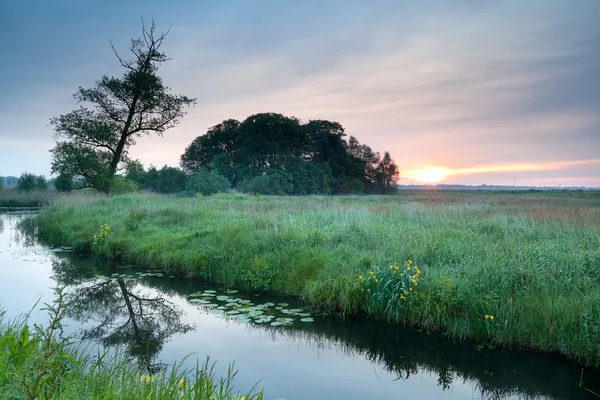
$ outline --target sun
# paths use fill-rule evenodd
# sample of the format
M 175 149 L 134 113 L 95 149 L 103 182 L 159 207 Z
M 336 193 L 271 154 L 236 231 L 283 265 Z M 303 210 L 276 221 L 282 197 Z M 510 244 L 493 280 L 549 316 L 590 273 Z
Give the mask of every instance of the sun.
M 412 177 L 416 180 L 420 182 L 426 183 L 430 183 L 430 184 L 439 182 L 447 178 L 451 174 L 449 170 L 444 168 L 428 168 L 424 169 L 412 171 Z

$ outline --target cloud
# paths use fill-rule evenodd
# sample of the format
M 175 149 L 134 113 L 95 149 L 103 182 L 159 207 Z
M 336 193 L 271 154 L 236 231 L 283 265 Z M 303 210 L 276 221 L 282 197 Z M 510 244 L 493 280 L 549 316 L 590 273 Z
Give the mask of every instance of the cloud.
M 491 165 L 538 165 L 558 160 L 573 161 L 595 158 L 600 142 L 600 56 L 596 49 L 600 31 L 596 19 L 600 6 L 595 0 L 527 2 L 509 0 L 501 2 L 475 2 L 453 1 L 411 2 L 383 1 L 373 4 L 360 1 L 329 2 L 291 1 L 240 2 L 167 4 L 160 2 L 144 2 L 146 13 L 160 15 L 159 24 L 173 24 L 165 49 L 174 59 L 160 68 L 161 75 L 174 92 L 198 97 L 198 105 L 179 126 L 160 138 L 142 139 L 132 153 L 146 163 L 177 165 L 179 155 L 194 138 L 226 118 L 243 119 L 251 113 L 273 111 L 308 119 L 339 120 L 349 132 L 378 151 L 389 150 L 403 170 L 415 170 L 432 164 L 462 170 Z M 141 3 L 109 3 L 101 7 L 62 3 L 57 7 L 13 10 L 5 29 L 13 29 L 10 42 L 4 34 L 3 53 L 25 61 L 9 65 L 7 75 L 10 81 L 0 98 L 0 137 L 30 136 L 32 140 L 51 136 L 48 119 L 74 108 L 70 96 L 79 85 L 89 86 L 103 74 L 119 74 L 107 38 L 111 37 L 120 50 L 139 32 L 139 21 L 128 17 Z M 15 22 L 26 20 L 30 29 Z

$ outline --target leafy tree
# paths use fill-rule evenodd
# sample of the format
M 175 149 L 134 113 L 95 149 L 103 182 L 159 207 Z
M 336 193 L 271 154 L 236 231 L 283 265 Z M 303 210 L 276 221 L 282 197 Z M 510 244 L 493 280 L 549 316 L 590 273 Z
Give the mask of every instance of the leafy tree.
M 389 193 L 395 190 L 395 186 L 399 178 L 399 171 L 397 166 L 391 158 L 390 154 L 386 151 L 382 160 L 378 164 L 376 170 L 375 179 L 377 184 L 379 188 L 379 193 Z
M 156 34 L 154 20 L 149 30 L 142 26 L 142 37 L 131 41 L 130 49 L 133 59 L 127 60 L 123 58 L 113 49 L 120 65 L 126 70 L 121 78 L 103 76 L 92 89 L 80 88 L 74 96 L 81 108 L 51 120 L 57 141 L 56 147 L 52 150 L 52 172 L 60 174 L 64 174 L 83 179 L 85 184 L 105 193 L 110 192 L 114 176 L 120 163 L 127 160 L 128 149 L 135 144 L 135 140 L 143 135 L 162 134 L 180 121 L 185 114 L 184 107 L 194 104 L 196 100 L 185 96 L 172 95 L 157 74 L 158 66 L 169 59 L 161 50 L 162 44 L 168 33 Z M 66 141 L 58 141 L 62 137 Z
M 0 190 L 2 190 L 4 186 L 4 179 L 1 175 L 0 177 Z
M 23 173 L 18 179 L 16 185 L 16 189 L 20 192 L 28 192 L 32 191 L 36 189 L 36 176 L 33 174 L 27 173 Z
M 178 193 L 184 191 L 188 177 L 182 170 L 172 167 L 165 166 L 158 171 L 158 177 L 155 190 L 160 193 Z
M 307 154 L 310 143 L 310 138 L 307 133 L 302 127 L 298 119 L 294 117 L 286 117 L 280 114 L 272 113 L 263 113 L 250 116 L 240 124 L 235 138 L 237 147 L 236 162 L 245 168 L 240 168 L 240 177 L 246 178 L 260 175 L 270 168 L 281 169 L 286 159 L 291 156 L 303 157 Z
M 347 144 L 345 140 L 345 131 L 341 124 L 325 120 L 312 120 L 304 126 L 311 138 L 311 147 L 310 159 L 319 166 L 323 166 L 326 162 L 333 180 L 331 183 L 333 191 L 338 192 L 343 192 L 342 187 L 346 182 L 348 174 L 351 173 L 351 159 L 347 151 Z
M 228 119 L 217 125 L 210 128 L 205 135 L 197 137 L 186 149 L 180 160 L 181 167 L 188 173 L 192 174 L 199 171 L 203 168 L 211 170 L 216 170 L 225 176 L 233 185 L 237 182 L 235 162 L 237 146 L 236 141 L 236 137 L 240 122 L 233 119 Z
M 377 191 L 376 178 L 376 168 L 380 161 L 380 154 L 373 151 L 369 146 L 360 144 L 354 136 L 351 136 L 348 143 L 348 152 L 351 157 L 351 172 L 350 176 L 361 180 L 365 191 L 369 193 L 375 192 Z
M 141 185 L 143 185 L 146 177 L 146 173 L 143 165 L 139 160 L 135 160 L 127 163 L 125 170 L 126 174 L 125 175 L 126 179 L 136 182 Z
M 158 181 L 158 171 L 156 167 L 151 165 L 147 172 L 146 172 L 143 184 L 142 183 L 142 188 L 148 190 L 157 191 Z
M 192 196 L 198 193 L 206 196 L 221 192 L 224 192 L 231 188 L 231 185 L 227 178 L 217 171 L 209 171 L 205 169 L 200 169 L 199 171 L 191 175 L 188 180 L 185 187 L 187 194 Z
M 38 190 L 45 190 L 48 188 L 48 184 L 45 177 L 42 175 L 35 177 L 35 189 Z
M 73 179 L 71 176 L 64 174 L 60 174 L 59 176 L 54 179 L 54 186 L 57 191 L 62 192 L 69 192 L 73 190 L 74 188 Z

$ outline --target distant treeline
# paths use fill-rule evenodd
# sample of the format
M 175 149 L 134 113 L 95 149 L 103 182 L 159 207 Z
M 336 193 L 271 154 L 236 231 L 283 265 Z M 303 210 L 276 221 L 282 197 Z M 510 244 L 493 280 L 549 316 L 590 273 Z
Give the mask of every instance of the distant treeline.
M 114 177 L 111 192 L 122 193 L 143 189 L 161 193 L 175 193 L 186 192 L 191 195 L 198 193 L 208 195 L 234 188 L 242 192 L 278 195 L 341 194 L 354 193 L 389 193 L 395 191 L 399 175 L 398 168 L 387 151 L 382 156 L 352 136 L 347 140 L 344 128 L 340 123 L 323 120 L 313 120 L 303 124 L 296 118 L 274 113 L 262 113 L 251 116 L 240 122 L 231 118 L 208 129 L 207 133 L 196 138 L 185 150 L 180 159 L 181 168 L 164 166 L 160 170 L 153 166 L 146 170 L 139 160 L 130 160 L 125 163 L 123 173 Z M 25 173 L 20 177 L 4 177 L 4 184 L 25 191 L 46 188 L 49 183 L 62 192 L 93 186 L 87 180 L 62 174 L 48 182 L 44 177 Z
M 0 177 L 0 189 L 3 189 L 5 187 L 15 187 L 19 191 L 28 192 L 36 190 L 46 190 L 49 184 L 52 184 L 53 181 L 49 181 L 42 175 L 35 175 L 30 173 L 24 172 L 20 177 L 10 176 Z

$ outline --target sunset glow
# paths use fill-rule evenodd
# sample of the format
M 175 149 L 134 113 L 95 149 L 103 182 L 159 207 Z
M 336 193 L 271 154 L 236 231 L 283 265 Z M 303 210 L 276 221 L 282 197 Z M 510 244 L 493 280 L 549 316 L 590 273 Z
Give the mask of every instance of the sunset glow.
M 432 184 L 437 183 L 447 178 L 451 174 L 450 170 L 443 168 L 428 168 L 426 169 L 416 170 L 411 173 L 413 179 L 419 182 Z
M 0 176 L 18 176 L 24 171 L 52 177 L 50 150 L 56 145 L 49 121 L 76 108 L 72 95 L 80 87 L 91 87 L 99 77 L 122 74 L 109 40 L 125 55 L 130 38 L 139 33 L 140 16 L 149 21 L 155 15 L 158 32 L 171 29 L 163 49 L 171 60 L 160 68 L 160 77 L 173 92 L 197 98 L 197 105 L 188 109 L 186 117 L 164 136 L 151 135 L 140 138 L 127 155 L 145 165 L 179 167 L 181 155 L 192 141 L 226 119 L 242 121 L 255 113 L 272 112 L 298 118 L 303 124 L 316 119 L 341 123 L 348 141 L 351 135 L 380 155 L 388 151 L 401 173 L 400 185 L 417 184 L 600 187 L 600 112 L 600 55 L 597 51 L 599 0 L 580 0 L 481 2 L 449 1 L 429 2 L 407 1 L 342 1 L 320 2 L 265 0 L 261 2 L 146 2 L 140 10 L 130 2 L 58 2 L 38 2 L 33 15 L 28 2 L 5 2 L 5 52 L 13 62 L 3 64 L 3 88 L 0 98 Z

